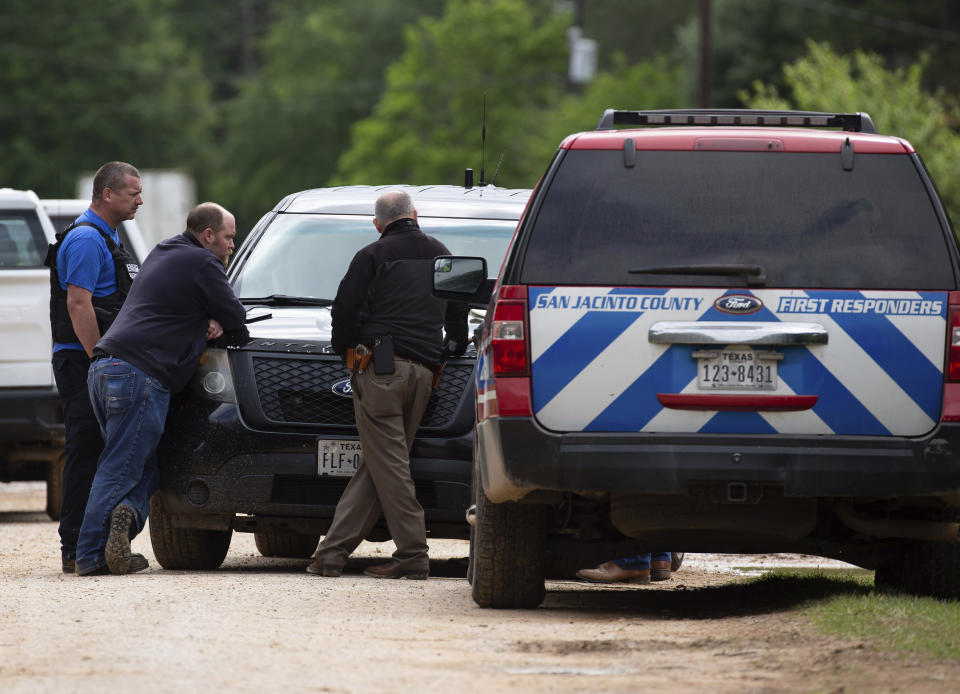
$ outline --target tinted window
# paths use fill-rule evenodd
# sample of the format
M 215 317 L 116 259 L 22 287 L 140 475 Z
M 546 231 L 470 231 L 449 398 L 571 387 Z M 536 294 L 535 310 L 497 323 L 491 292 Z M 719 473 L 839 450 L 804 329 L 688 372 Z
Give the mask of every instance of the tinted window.
M 234 288 L 239 297 L 261 297 L 277 294 L 306 297 L 333 299 L 350 262 L 357 251 L 376 240 L 378 235 L 369 217 L 322 215 L 287 214 L 278 216 L 258 239 L 233 278 Z M 453 254 L 484 257 L 490 270 L 499 268 L 516 225 L 515 221 L 493 220 L 421 218 L 419 222 L 423 231 L 441 241 Z
M 1 210 L 0 215 L 0 268 L 32 268 L 43 267 L 43 261 L 46 255 L 47 243 L 39 219 L 33 211 L 13 211 Z
M 570 151 L 563 160 L 540 209 L 526 251 L 521 282 L 532 284 L 743 286 L 741 277 L 629 273 L 631 269 L 683 265 L 749 264 L 762 266 L 766 273 L 766 286 L 790 288 L 932 289 L 953 288 L 954 279 L 945 237 L 914 161 L 908 156 L 856 154 L 854 171 L 844 171 L 838 154 L 638 151 L 636 167 L 625 168 L 621 151 Z

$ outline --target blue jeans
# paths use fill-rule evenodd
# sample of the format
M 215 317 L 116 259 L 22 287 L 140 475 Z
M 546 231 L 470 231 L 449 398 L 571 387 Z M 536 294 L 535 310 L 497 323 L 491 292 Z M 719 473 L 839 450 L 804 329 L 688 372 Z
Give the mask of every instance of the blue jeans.
M 131 527 L 131 538 L 142 530 L 149 515 L 150 498 L 157 486 L 158 472 L 154 451 L 162 433 L 170 401 L 170 391 L 156 379 L 123 360 L 110 357 L 97 360 L 89 367 L 88 382 L 90 398 L 104 438 L 104 449 L 99 459 L 78 539 L 76 565 L 78 573 L 88 573 L 106 565 L 104 551 L 109 531 L 110 514 L 119 505 L 129 505 L 136 514 L 135 527 Z
M 629 557 L 613 560 L 619 567 L 626 570 L 649 570 L 651 560 L 658 561 L 671 561 L 671 553 L 667 552 L 665 553 L 644 553 Z

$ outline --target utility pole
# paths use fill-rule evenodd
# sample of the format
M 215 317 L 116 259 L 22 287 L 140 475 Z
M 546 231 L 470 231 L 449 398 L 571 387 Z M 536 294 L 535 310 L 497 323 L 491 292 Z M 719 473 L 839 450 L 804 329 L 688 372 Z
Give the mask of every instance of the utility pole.
M 711 0 L 700 0 L 700 64 L 699 87 L 699 107 L 708 109 L 710 105 L 710 80 L 711 24 L 710 20 L 711 12 Z
M 568 85 L 574 90 L 593 80 L 596 72 L 598 48 L 596 41 L 583 37 L 584 7 L 585 0 L 575 0 L 573 7 L 573 22 L 567 31 L 567 39 L 569 52 L 568 75 Z

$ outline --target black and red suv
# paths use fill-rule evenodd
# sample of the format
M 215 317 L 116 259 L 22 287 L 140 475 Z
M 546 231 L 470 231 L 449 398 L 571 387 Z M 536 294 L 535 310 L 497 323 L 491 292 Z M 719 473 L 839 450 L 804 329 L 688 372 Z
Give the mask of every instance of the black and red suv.
M 475 517 L 471 570 L 474 600 L 483 607 L 532 607 L 544 598 L 544 577 L 565 561 L 566 570 L 642 551 L 796 552 L 837 558 L 875 570 L 878 584 L 936 596 L 960 597 L 960 257 L 952 228 L 930 177 L 912 146 L 902 138 L 878 134 L 868 114 L 738 111 L 610 111 L 605 112 L 595 130 L 566 137 L 535 190 L 509 250 L 485 319 L 476 375 Z

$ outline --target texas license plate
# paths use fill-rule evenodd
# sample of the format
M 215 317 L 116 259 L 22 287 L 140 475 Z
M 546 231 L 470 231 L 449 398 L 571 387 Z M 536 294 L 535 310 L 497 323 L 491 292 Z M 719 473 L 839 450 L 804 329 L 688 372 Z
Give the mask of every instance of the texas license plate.
M 694 352 L 693 356 L 698 360 L 697 387 L 703 390 L 725 389 L 742 390 L 775 390 L 777 383 L 777 365 L 783 354 L 772 351 L 756 351 L 748 349 L 704 350 Z
M 355 473 L 360 462 L 361 454 L 361 446 L 358 440 L 318 440 L 318 475 L 323 476 L 351 476 Z

